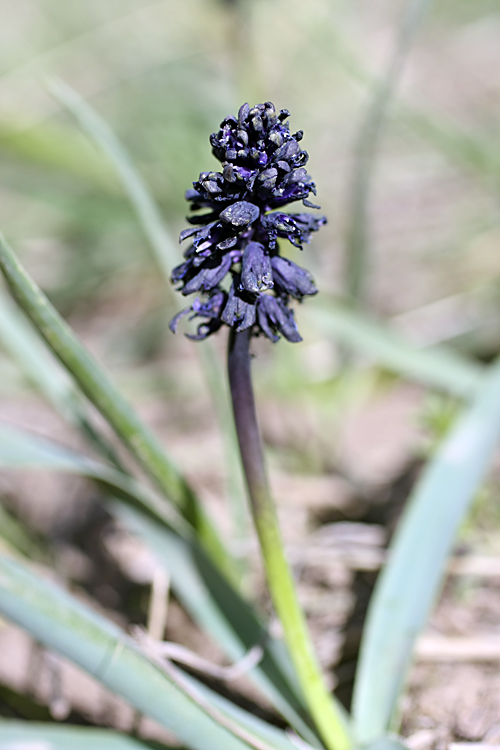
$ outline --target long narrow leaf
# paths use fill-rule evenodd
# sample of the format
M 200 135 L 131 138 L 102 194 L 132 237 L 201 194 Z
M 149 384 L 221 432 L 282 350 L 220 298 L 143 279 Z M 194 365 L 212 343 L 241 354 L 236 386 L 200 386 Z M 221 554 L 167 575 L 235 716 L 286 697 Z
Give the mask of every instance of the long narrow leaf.
M 362 306 L 366 296 L 366 283 L 368 259 L 369 227 L 368 211 L 373 178 L 375 157 L 388 111 L 407 56 L 424 14 L 432 0 L 408 0 L 398 32 L 396 43 L 385 75 L 379 82 L 368 108 L 357 138 L 348 219 L 347 242 L 347 292 L 350 298 Z
M 144 512 L 181 534 L 188 536 L 190 527 L 175 509 L 154 493 L 131 477 L 108 465 L 58 445 L 50 441 L 4 425 L 0 425 L 0 466 L 18 469 L 43 468 L 50 471 L 67 472 L 87 477 L 99 483 L 106 489 L 118 495 Z
M 21 115 L 19 123 L 10 115 L 8 122 L 3 117 L 0 123 L 0 151 L 3 159 L 7 156 L 14 156 L 22 165 L 23 161 L 31 166 L 40 166 L 46 174 L 52 170 L 66 172 L 83 183 L 97 188 L 101 191 L 114 196 L 120 191 L 115 180 L 111 178 L 109 171 L 100 156 L 90 144 L 83 143 L 79 135 L 71 131 L 65 126 L 46 119 L 35 127 L 26 128 Z
M 63 590 L 43 580 L 20 563 L 0 554 L 0 613 L 24 628 L 40 642 L 68 658 L 94 676 L 103 684 L 127 700 L 140 712 L 158 721 L 194 750 L 248 750 L 249 746 L 216 720 L 177 683 L 148 660 L 125 633 L 113 623 L 90 609 Z
M 181 256 L 153 196 L 138 172 L 123 145 L 109 126 L 87 101 L 69 86 L 58 80 L 50 80 L 49 85 L 50 90 L 58 100 L 74 117 L 84 132 L 98 145 L 115 169 L 153 251 L 157 266 L 164 276 L 167 293 L 173 289 L 170 280 L 171 269 L 179 262 Z M 224 442 L 229 478 L 229 497 L 233 511 L 235 540 L 245 546 L 248 529 L 248 515 L 236 437 L 228 398 L 223 386 L 223 380 L 217 366 L 211 342 L 207 341 L 199 347 L 200 357 L 218 416 Z
M 12 720 L 4 720 L 0 719 L 0 750 L 150 750 L 153 746 L 139 741 L 115 731 L 96 728 Z M 229 718 L 236 719 L 256 736 L 270 744 L 270 750 L 296 750 L 297 746 L 287 736 L 283 731 L 269 725 L 214 693 L 193 679 L 192 683 L 200 693 Z M 154 748 L 160 749 L 159 743 L 154 743 Z
M 29 555 L 32 559 L 41 560 L 46 560 L 48 556 L 46 547 L 43 542 L 30 531 L 2 505 L 2 499 L 0 495 L 0 539 L 11 548 L 25 555 Z
M 313 747 L 322 749 L 323 746 L 314 738 L 314 742 L 310 745 L 301 737 L 299 740 L 288 732 L 286 733 L 269 724 L 258 717 L 219 695 L 212 692 L 211 690 L 200 683 L 196 683 L 197 688 L 202 694 L 206 693 L 212 704 L 218 708 L 227 716 L 235 719 L 243 726 L 260 738 L 271 745 L 274 750 L 297 750 L 298 745 L 303 746 L 303 750 L 312 750 Z
M 93 447 L 97 448 L 102 455 L 118 464 L 118 460 L 115 452 L 107 440 L 96 430 L 87 416 L 82 397 L 60 364 L 50 352 L 30 323 L 16 305 L 4 294 L 0 292 L 0 344 L 16 363 L 23 374 L 42 395 L 55 407 L 59 414 L 78 428 Z
M 94 749 L 103 750 L 148 750 L 148 745 L 114 731 L 90 728 L 86 727 L 61 726 L 45 723 L 38 723 L 0 719 L 0 750 L 90 750 Z
M 184 544 L 182 540 L 167 529 L 161 527 L 133 508 L 122 506 L 115 507 L 114 513 L 134 535 L 139 536 L 154 553 L 157 560 L 164 565 L 169 572 L 176 595 L 196 622 L 215 638 L 233 662 L 239 659 L 254 645 L 261 643 L 264 648 L 264 656 L 258 667 L 250 671 L 249 676 L 285 718 L 312 744 L 317 746 L 317 739 L 306 722 L 304 711 L 288 685 L 295 685 L 295 678 L 282 643 L 269 638 L 262 626 L 222 577 L 218 576 L 215 569 L 200 558 L 199 551 L 195 547 Z
M 202 541 L 221 567 L 231 576 L 231 568 L 227 554 L 217 534 L 202 505 L 177 468 L 167 456 L 157 439 L 148 429 L 113 385 L 105 372 L 78 340 L 76 336 L 24 270 L 11 249 L 0 235 L 0 267 L 12 293 L 52 350 L 76 381 L 84 393 L 109 423 L 126 446 L 169 499 L 179 507 L 183 515 L 197 530 Z
M 36 385 L 53 405 L 64 414 L 68 414 L 70 410 L 69 403 L 73 401 L 72 385 L 69 378 L 60 367 L 55 366 L 55 362 L 36 334 L 28 321 L 19 310 L 17 306 L 2 291 L 0 293 L 0 345 L 20 366 L 24 375 L 31 380 L 35 380 Z
M 189 526 L 180 515 L 152 492 L 130 477 L 107 465 L 20 430 L 0 425 L 0 466 L 19 469 L 42 468 L 47 470 L 74 473 L 94 480 L 116 499 L 109 504 L 111 512 L 123 522 L 133 534 L 142 538 L 158 559 L 169 571 L 175 593 L 195 622 L 222 647 L 226 655 L 234 662 L 239 659 L 252 647 L 261 641 L 264 649 L 263 660 L 248 675 L 275 706 L 296 729 L 313 744 L 317 742 L 304 717 L 304 711 L 287 655 L 282 644 L 267 636 L 265 630 L 252 609 L 231 586 L 199 545 Z
M 265 743 L 263 750 L 293 750 L 294 745 L 284 732 L 268 724 L 214 693 L 195 679 L 177 670 L 182 676 L 181 680 L 161 672 L 147 659 L 125 632 L 55 585 L 41 579 L 21 563 L 0 554 L 0 612 L 19 624 L 42 643 L 67 657 L 95 676 L 102 683 L 127 700 L 142 713 L 155 719 L 176 734 L 191 747 L 198 748 L 203 741 L 202 726 L 209 730 L 206 718 L 217 728 L 219 719 L 214 714 L 227 718 L 235 728 L 240 728 Z M 226 746 L 241 750 L 248 746 L 226 732 Z M 217 747 L 217 734 L 205 738 L 205 748 Z M 190 705 L 194 693 L 202 699 Z M 224 737 L 223 727 L 219 727 L 218 738 Z M 209 717 L 202 715 L 208 709 Z M 304 742 L 305 750 L 310 747 Z M 191 721 L 193 726 L 185 726 Z M 180 706 L 182 713 L 177 715 Z
M 326 336 L 331 337 L 343 345 L 369 356 L 377 363 L 397 373 L 421 383 L 444 390 L 452 394 L 463 397 L 470 397 L 476 393 L 484 379 L 485 367 L 469 360 L 444 348 L 418 349 L 412 346 L 400 335 L 366 317 L 361 313 L 332 300 L 311 304 L 307 310 L 301 311 L 301 315 L 307 318 Z
M 488 182 L 498 184 L 500 177 L 500 158 L 496 144 L 493 140 L 479 134 L 465 131 L 454 122 L 408 104 L 404 99 L 399 98 L 394 103 L 395 119 L 404 123 L 423 140 L 445 156 L 449 161 Z M 363 87 L 379 88 L 381 83 L 368 68 L 363 60 L 346 42 L 347 36 L 328 29 L 334 37 L 334 42 L 331 46 L 335 61 L 348 78 Z
M 146 186 L 132 163 L 126 151 L 110 127 L 84 99 L 73 89 L 57 79 L 50 79 L 49 89 L 62 105 L 70 111 L 84 131 L 99 145 L 106 157 L 110 160 L 118 174 L 130 200 L 135 209 L 156 256 L 156 260 L 166 279 L 169 280 L 172 268 L 179 260 L 179 251 L 169 235 L 159 211 Z
M 393 540 L 387 564 L 378 581 L 372 600 L 364 633 L 354 692 L 354 716 L 356 736 L 361 745 L 380 738 L 395 720 L 399 697 L 408 671 L 416 638 L 424 626 L 444 579 L 446 562 L 459 526 L 493 458 L 500 436 L 500 362 L 496 362 L 478 395 L 441 447 L 419 481 Z
M 477 176 L 497 188 L 500 181 L 500 155 L 495 141 L 480 133 L 470 132 L 465 130 L 454 122 L 428 113 L 406 104 L 399 104 L 396 116 L 412 130 L 420 139 L 425 141 L 446 157 L 448 161 L 466 170 L 470 174 Z

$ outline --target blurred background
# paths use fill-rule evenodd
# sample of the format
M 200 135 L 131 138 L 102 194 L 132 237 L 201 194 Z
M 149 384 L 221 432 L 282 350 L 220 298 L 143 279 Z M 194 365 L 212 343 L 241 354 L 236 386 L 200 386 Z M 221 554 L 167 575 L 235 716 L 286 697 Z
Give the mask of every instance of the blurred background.
M 500 350 L 500 146 L 500 5 L 497 0 L 412 0 L 182 0 L 159 1 L 0 0 L 0 227 L 32 275 L 166 445 L 231 537 L 228 473 L 214 384 L 207 382 L 203 348 L 169 332 L 167 323 L 181 304 L 169 290 L 143 230 L 109 159 L 50 91 L 51 81 L 59 78 L 86 99 L 115 132 L 156 199 L 173 241 L 186 225 L 184 193 L 200 172 L 218 168 L 207 139 L 223 118 L 248 100 L 251 105 L 269 100 L 291 112 L 291 132 L 302 128 L 321 207 L 329 222 L 302 252 L 287 247 L 285 254 L 312 270 L 321 293 L 295 311 L 304 343 L 256 341 L 254 371 L 260 415 L 274 489 L 283 517 L 284 533 L 323 664 L 347 705 L 362 621 L 382 550 L 423 460 L 431 452 L 457 412 L 461 400 L 390 367 L 374 344 L 390 328 L 402 345 L 421 351 L 443 344 L 479 366 Z M 49 544 L 59 574 L 78 582 L 104 607 L 130 622 L 145 621 L 152 562 L 137 563 L 142 553 L 98 508 L 95 489 L 75 478 L 1 472 L 0 496 L 6 509 L 26 533 Z M 444 726 L 446 738 L 484 739 L 500 713 L 497 671 L 480 665 L 425 665 L 416 669 L 405 727 L 408 734 Z M 0 340 L 0 407 L 2 419 L 76 447 L 80 440 L 44 403 Z M 500 615 L 498 576 L 452 578 L 433 627 L 445 633 L 480 631 Z M 497 477 L 493 477 L 477 503 L 459 544 L 477 554 L 500 554 Z M 29 676 L 30 653 L 19 632 L 0 632 L 24 656 L 17 665 L 0 658 L 0 714 L 12 712 L 12 695 L 34 694 L 39 703 L 51 703 Z M 169 635 L 217 658 L 199 636 L 186 629 L 186 617 L 173 603 Z M 81 718 L 103 719 L 77 690 L 70 702 Z M 342 560 L 312 559 L 313 549 L 334 543 L 346 551 Z M 258 567 L 253 565 L 247 589 L 268 608 Z M 223 382 L 225 332 L 213 342 L 220 367 L 213 376 Z M 451 680 L 458 688 L 438 706 L 431 688 L 441 694 Z M 485 693 L 497 695 L 497 703 L 477 714 Z M 251 537 L 238 548 L 243 557 L 254 549 Z M 114 722 L 127 729 L 130 716 Z

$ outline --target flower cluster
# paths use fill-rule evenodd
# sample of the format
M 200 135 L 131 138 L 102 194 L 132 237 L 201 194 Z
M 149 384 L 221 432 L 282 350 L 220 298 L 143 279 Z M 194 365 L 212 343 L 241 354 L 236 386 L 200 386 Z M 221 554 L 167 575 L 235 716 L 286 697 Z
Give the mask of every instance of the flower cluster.
M 189 238 L 191 243 L 184 255 L 185 261 L 173 270 L 172 279 L 183 295 L 200 294 L 189 307 L 180 312 L 169 324 L 174 333 L 180 319 L 187 315 L 204 319 L 191 339 L 202 340 L 225 324 L 239 332 L 251 327 L 254 335 L 262 333 L 274 342 L 282 335 L 291 342 L 301 341 L 289 303 L 292 298 L 301 301 L 304 296 L 316 294 L 317 290 L 309 272 L 279 254 L 278 238 L 284 238 L 300 249 L 326 221 L 326 217 L 303 213 L 285 213 L 281 208 L 299 199 L 308 208 L 320 208 L 309 201 L 309 194 L 316 194 L 315 186 L 305 168 L 309 155 L 299 147 L 303 131 L 291 135 L 287 121 L 290 112 L 282 109 L 277 115 L 273 103 L 267 102 L 251 108 L 245 103 L 240 109 L 237 118 L 229 116 L 221 123 L 220 130 L 209 137 L 213 154 L 222 164 L 222 172 L 203 172 L 186 195 L 193 212 L 206 211 L 187 218 L 192 226 L 181 233 L 180 242 Z M 228 273 L 231 278 L 230 288 L 224 288 L 223 282 Z

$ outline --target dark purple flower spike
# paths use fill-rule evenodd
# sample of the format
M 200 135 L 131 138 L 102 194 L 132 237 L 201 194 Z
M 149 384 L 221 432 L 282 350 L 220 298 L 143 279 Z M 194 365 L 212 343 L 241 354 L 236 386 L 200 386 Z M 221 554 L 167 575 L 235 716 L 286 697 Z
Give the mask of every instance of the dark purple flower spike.
M 315 185 L 305 169 L 308 153 L 301 149 L 302 131 L 291 135 L 287 119 L 289 114 L 286 109 L 277 114 L 271 102 L 250 108 L 247 103 L 241 107 L 237 117 L 229 116 L 221 124 L 219 131 L 209 136 L 213 154 L 222 164 L 222 172 L 203 172 L 185 195 L 194 213 L 187 219 L 193 226 L 181 232 L 180 241 L 190 239 L 191 243 L 184 254 L 185 261 L 173 270 L 172 279 L 184 296 L 197 292 L 207 296 L 204 303 L 198 298 L 174 318 L 170 326 L 175 333 L 179 319 L 185 316 L 207 318 L 190 338 L 200 340 L 215 332 L 224 324 L 239 332 L 251 327 L 251 336 L 263 334 L 275 343 L 282 335 L 290 341 L 301 341 L 289 304 L 292 299 L 302 301 L 303 297 L 315 294 L 317 290 L 310 273 L 280 255 L 277 238 L 284 238 L 300 249 L 326 221 L 326 217 L 305 213 L 286 213 L 281 208 L 300 199 L 306 207 L 319 208 L 308 200 L 310 194 L 316 195 Z M 232 277 L 228 285 L 225 280 L 228 274 Z
M 307 213 L 286 213 L 282 208 L 299 199 L 309 208 L 319 208 L 308 200 L 311 193 L 315 195 L 315 186 L 305 168 L 309 156 L 300 146 L 302 131 L 291 135 L 287 121 L 289 114 L 285 109 L 277 115 L 273 104 L 268 102 L 251 108 L 245 103 L 236 117 L 227 117 L 210 139 L 213 153 L 222 164 L 222 172 L 204 172 L 185 195 L 194 213 L 188 220 L 192 226 L 181 234 L 181 241 L 189 238 L 191 243 L 184 254 L 185 261 L 173 270 L 172 279 L 183 295 L 199 292 L 191 306 L 178 313 L 169 325 L 174 333 L 182 317 L 202 318 L 192 339 L 203 340 L 226 324 L 229 328 L 228 355 L 228 374 L 235 425 L 252 513 L 262 553 L 269 589 L 275 610 L 282 623 L 285 639 L 312 718 L 323 738 L 340 737 L 339 747 L 348 747 L 342 720 L 337 714 L 322 676 L 296 593 L 292 574 L 286 560 L 274 505 L 268 486 L 252 388 L 250 346 L 252 336 L 264 335 L 274 343 L 282 336 L 292 343 L 302 341 L 289 303 L 317 292 L 311 273 L 279 254 L 278 238 L 284 238 L 300 249 L 327 220 Z M 337 746 L 332 740 L 326 747 Z

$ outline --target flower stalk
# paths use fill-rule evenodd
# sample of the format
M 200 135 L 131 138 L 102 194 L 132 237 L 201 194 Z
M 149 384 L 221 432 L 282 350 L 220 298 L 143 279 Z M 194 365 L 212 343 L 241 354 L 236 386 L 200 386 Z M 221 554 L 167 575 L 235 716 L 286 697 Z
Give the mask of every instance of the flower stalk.
M 291 571 L 286 559 L 274 503 L 271 496 L 267 479 L 252 387 L 249 346 L 251 338 L 251 328 L 238 332 L 231 328 L 229 336 L 228 359 L 228 372 L 235 423 L 251 508 L 263 558 L 268 586 L 275 610 L 282 624 L 286 642 L 300 682 L 308 708 L 322 738 L 328 750 L 347 750 L 351 745 L 343 719 L 324 681 L 316 658 L 304 615 L 299 603 Z
M 309 157 L 300 145 L 304 132 L 290 132 L 288 110 L 277 111 L 270 101 L 251 108 L 248 103 L 242 104 L 237 117 L 230 115 L 223 120 L 218 131 L 210 136 L 211 152 L 222 164 L 221 172 L 202 172 L 185 195 L 193 213 L 187 218 L 191 226 L 180 233 L 180 241 L 191 240 L 184 254 L 185 261 L 172 270 L 172 279 L 183 296 L 199 295 L 171 321 L 170 328 L 175 333 L 182 318 L 201 319 L 194 333 L 186 334 L 190 339 L 200 341 L 217 332 L 223 326 L 230 327 L 228 361 L 229 377 L 235 423 L 253 517 L 260 543 L 270 592 L 276 612 L 283 626 L 285 637 L 310 714 L 328 750 L 347 750 L 351 745 L 341 713 L 323 681 L 283 548 L 275 509 L 268 486 L 251 382 L 249 346 L 252 337 L 263 336 L 275 343 L 282 337 L 293 344 L 302 340 L 296 324 L 292 304 L 318 292 L 310 272 L 282 255 L 278 240 L 284 239 L 300 250 L 326 222 L 326 217 L 303 212 L 290 214 L 282 209 L 299 200 L 306 208 L 320 209 L 308 199 L 316 193 L 316 187 L 305 167 Z

